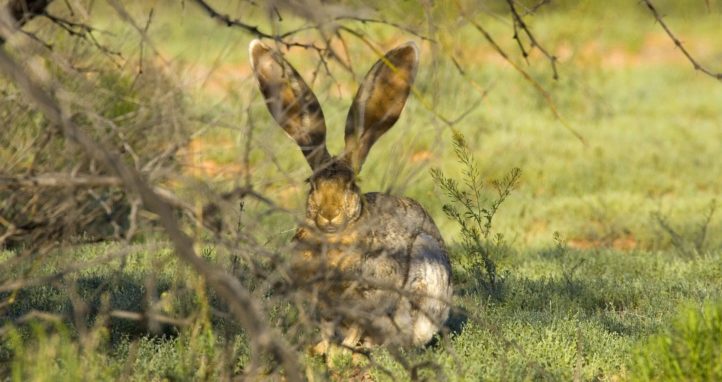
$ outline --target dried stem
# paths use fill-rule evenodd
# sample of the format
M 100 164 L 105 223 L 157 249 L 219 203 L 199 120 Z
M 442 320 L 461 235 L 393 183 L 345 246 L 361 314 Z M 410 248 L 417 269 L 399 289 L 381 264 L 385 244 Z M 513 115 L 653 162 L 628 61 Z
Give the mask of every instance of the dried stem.
M 666 33 L 674 43 L 676 47 L 680 49 L 689 62 L 693 65 L 694 69 L 718 80 L 722 81 L 722 72 L 715 72 L 701 65 L 688 51 L 684 46 L 679 38 L 678 39 L 667 25 L 651 0 L 642 0 L 655 18 L 659 23 Z
M 530 83 L 533 87 L 539 91 L 546 101 L 555 117 L 559 120 L 565 128 L 584 144 L 586 145 L 586 142 L 582 135 L 572 128 L 561 115 L 558 111 L 556 106 L 549 93 L 535 79 L 516 63 L 509 56 L 494 39 L 488 31 L 480 24 L 469 17 L 467 13 L 458 0 L 454 0 L 456 5 L 459 10 L 462 17 L 466 20 L 480 32 L 484 38 L 492 47 L 495 51 Z
M 518 28 L 524 32 L 528 38 L 531 44 L 531 49 L 536 48 L 549 60 L 553 73 L 553 77 L 556 81 L 559 78 L 556 64 L 557 62 L 557 57 L 551 54 L 540 44 L 524 21 L 522 17 L 518 12 L 514 4 L 514 0 L 506 0 L 514 19 L 515 31 L 514 36 L 518 43 L 523 54 L 526 60 L 529 52 L 526 51 L 518 35 Z

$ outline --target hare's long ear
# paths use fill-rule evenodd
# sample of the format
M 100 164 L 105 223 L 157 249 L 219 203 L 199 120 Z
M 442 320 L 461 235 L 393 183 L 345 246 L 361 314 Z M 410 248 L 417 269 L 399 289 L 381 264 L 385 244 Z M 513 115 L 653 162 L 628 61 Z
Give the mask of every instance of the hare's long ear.
M 412 41 L 390 51 L 373 66 L 367 74 L 358 91 L 351 106 L 347 119 L 345 129 L 345 156 L 352 166 L 355 172 L 359 172 L 371 147 L 378 138 L 391 128 L 400 116 L 409 94 L 416 74 L 419 57 L 418 49 Z
M 271 115 L 290 137 L 294 139 L 301 149 L 307 161 L 314 171 L 330 159 L 325 143 L 326 129 L 324 117 L 319 103 L 312 91 L 293 67 L 278 53 L 259 41 L 255 40 L 250 43 L 249 49 L 253 70 Z

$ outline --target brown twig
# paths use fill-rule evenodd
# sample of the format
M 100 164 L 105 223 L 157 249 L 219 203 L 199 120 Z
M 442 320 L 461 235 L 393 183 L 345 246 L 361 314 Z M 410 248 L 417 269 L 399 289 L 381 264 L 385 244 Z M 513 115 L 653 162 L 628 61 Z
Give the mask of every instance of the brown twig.
M 122 178 L 114 176 L 66 174 L 62 173 L 50 173 L 31 176 L 4 176 L 0 175 L 0 189 L 7 188 L 72 188 L 74 187 L 93 188 L 119 187 L 124 185 Z M 182 210 L 196 220 L 198 219 L 192 206 L 183 201 L 179 198 L 171 191 L 161 187 L 155 186 L 152 190 L 167 203 L 171 206 Z M 248 192 L 254 196 L 259 195 L 251 190 Z M 269 202 L 266 198 L 263 202 Z
M 654 17 L 674 43 L 676 47 L 680 49 L 689 62 L 693 65 L 694 69 L 718 80 L 722 81 L 722 72 L 714 72 L 701 65 L 688 51 L 667 25 L 651 0 L 642 0 L 650 11 Z
M 525 50 L 518 34 L 518 29 L 521 29 L 525 33 L 529 40 L 531 45 L 531 49 L 536 48 L 549 60 L 553 73 L 553 79 L 557 80 L 559 78 L 556 64 L 557 62 L 557 57 L 551 54 L 540 44 L 524 21 L 522 17 L 518 12 L 514 4 L 514 0 L 506 0 L 514 19 L 514 37 L 518 43 L 525 59 L 527 58 L 529 52 Z
M 384 20 L 364 17 L 352 16 L 340 16 L 333 18 L 333 21 L 354 21 L 362 23 L 381 24 L 386 25 L 410 34 L 419 38 L 433 43 L 437 41 L 420 33 L 412 29 L 397 23 Z M 302 27 L 283 33 L 278 37 L 282 39 L 290 36 L 302 31 L 313 29 L 317 29 L 319 25 L 313 25 Z
M 553 114 L 561 124 L 579 140 L 586 145 L 586 142 L 582 135 L 572 128 L 561 115 L 558 111 L 556 106 L 549 93 L 528 73 L 516 63 L 509 56 L 493 38 L 489 32 L 481 25 L 468 16 L 466 11 L 462 6 L 458 0 L 454 0 L 463 18 L 466 20 L 480 32 L 484 38 L 503 59 L 508 63 L 543 96 Z
M 190 325 L 190 319 L 180 319 L 158 314 L 146 312 L 136 312 L 120 310 L 113 310 L 108 314 L 112 317 L 136 321 L 155 321 L 162 324 L 167 324 L 181 327 Z
M 229 27 L 237 27 L 259 38 L 273 39 L 276 45 L 285 47 L 286 49 L 297 48 L 310 49 L 316 52 L 322 65 L 330 77 L 334 78 L 328 67 L 326 57 L 333 59 L 345 70 L 353 74 L 351 66 L 343 61 L 339 54 L 335 51 L 331 44 L 332 34 L 329 38 L 324 35 L 320 24 L 304 27 L 282 34 L 271 34 L 262 31 L 256 26 L 245 23 L 228 15 L 219 12 L 204 0 L 194 0 L 211 18 L 219 21 Z M 299 32 L 314 29 L 320 31 L 325 45 L 319 46 L 312 42 L 306 43 L 286 40 L 286 38 Z
M 44 174 L 33 176 L 4 176 L 0 175 L 0 189 L 7 188 L 23 188 L 46 187 L 54 188 L 55 187 L 116 187 L 122 185 L 121 179 L 113 176 L 89 175 L 56 173 L 52 174 Z
M 71 36 L 83 39 L 95 46 L 100 51 L 110 56 L 122 57 L 121 53 L 112 50 L 100 43 L 96 38 L 93 32 L 99 31 L 97 29 L 87 24 L 73 21 L 55 15 L 48 12 L 47 8 L 53 0 L 12 0 L 6 5 L 6 9 L 15 22 L 15 27 L 19 29 L 29 21 L 39 16 L 42 16 L 48 19 L 55 25 L 67 32 Z M 32 33 L 21 31 L 42 44 L 48 49 L 52 49 L 52 45 L 42 40 Z M 4 38 L 0 37 L 0 44 L 4 43 Z
M 525 10 L 525 14 L 522 16 L 527 16 L 533 14 L 542 7 L 546 5 L 551 3 L 551 0 L 540 0 L 539 2 L 529 7 L 527 7 L 523 4 L 521 4 L 521 6 L 526 8 Z
M 202 8 L 210 17 L 219 21 L 229 27 L 236 27 L 241 28 L 259 38 L 264 38 L 275 39 L 275 36 L 262 31 L 256 26 L 245 23 L 240 20 L 231 18 L 230 16 L 219 12 L 204 0 L 194 0 L 194 2 Z
M 10 15 L 15 24 L 15 28 L 19 29 L 32 19 L 44 13 L 47 7 L 53 0 L 10 0 L 1 11 Z M 39 41 L 47 48 L 50 48 L 50 45 L 40 40 L 33 34 L 25 32 L 30 37 Z M 0 36 L 0 45 L 5 44 L 5 36 Z
M 33 310 L 20 317 L 13 322 L 18 323 L 24 323 L 28 322 L 32 320 L 39 320 L 48 322 L 53 323 L 58 323 L 62 322 L 63 318 L 62 316 L 56 314 L 35 310 Z M 0 337 L 4 336 L 13 327 L 9 325 L 7 326 L 0 327 Z
M 6 4 L 6 8 L 9 12 L 13 19 L 17 22 L 16 27 L 20 27 L 37 16 L 44 14 L 47 7 L 53 0 L 11 0 Z

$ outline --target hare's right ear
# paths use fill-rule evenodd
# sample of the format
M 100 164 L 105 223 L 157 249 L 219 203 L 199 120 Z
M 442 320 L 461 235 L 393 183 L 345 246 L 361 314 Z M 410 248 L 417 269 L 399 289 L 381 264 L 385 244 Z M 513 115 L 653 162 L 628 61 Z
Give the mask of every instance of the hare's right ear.
M 411 89 L 417 70 L 419 59 L 419 50 L 413 42 L 409 42 L 390 51 L 373 65 L 360 86 L 348 114 L 345 129 L 345 156 L 355 172 L 359 173 L 371 147 L 383 134 L 391 128 L 398 119 L 403 109 Z
M 311 90 L 294 68 L 276 52 L 258 40 L 253 40 L 250 44 L 249 49 L 253 71 L 257 79 L 268 109 L 275 120 L 300 147 L 307 161 L 314 171 L 330 159 L 325 143 L 326 129 L 324 117 L 319 102 Z

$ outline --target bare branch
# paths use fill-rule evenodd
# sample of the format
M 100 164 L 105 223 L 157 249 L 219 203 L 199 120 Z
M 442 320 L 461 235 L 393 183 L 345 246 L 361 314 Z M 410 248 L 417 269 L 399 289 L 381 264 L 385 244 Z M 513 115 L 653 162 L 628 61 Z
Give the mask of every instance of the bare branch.
M 194 2 L 202 8 L 210 17 L 219 21 L 229 27 L 238 27 L 260 38 L 264 38 L 275 39 L 275 36 L 269 34 L 261 31 L 257 26 L 250 25 L 236 19 L 233 19 L 228 15 L 223 14 L 219 12 L 204 0 L 194 0 Z
M 121 179 L 117 177 L 111 176 L 66 174 L 62 173 L 56 173 L 54 174 L 45 174 L 34 176 L 18 176 L 16 177 L 0 175 L 0 189 L 5 188 L 12 188 L 57 187 L 116 187 L 122 185 Z
M 688 51 L 667 25 L 651 0 L 642 0 L 655 18 L 659 23 L 666 33 L 674 43 L 676 47 L 680 49 L 689 62 L 693 65 L 694 69 L 718 80 L 722 81 L 722 72 L 714 72 L 701 65 Z
M 518 34 L 517 28 L 519 28 L 528 36 L 532 49 L 536 47 L 550 62 L 553 73 L 553 77 L 556 81 L 559 77 L 556 65 L 557 57 L 551 54 L 542 46 L 538 42 L 527 25 L 523 20 L 522 16 L 518 12 L 514 4 L 514 0 L 506 0 L 514 19 L 515 31 L 514 36 L 520 47 L 525 58 L 526 59 L 529 53 L 525 50 Z
M 119 318 L 136 321 L 150 321 L 148 320 L 156 321 L 159 323 L 172 325 L 181 327 L 190 325 L 190 319 L 181 319 L 170 317 L 164 315 L 145 312 L 140 312 L 142 313 L 120 310 L 115 310 L 108 313 L 112 317 Z
M 98 30 L 87 24 L 76 22 L 51 14 L 45 10 L 41 14 L 42 16 L 47 18 L 54 24 L 62 29 L 71 36 L 83 39 L 93 45 L 101 52 L 109 56 L 122 57 L 121 53 L 110 49 L 99 42 L 93 33 Z
M 21 27 L 36 16 L 44 14 L 47 7 L 53 0 L 12 0 L 5 6 L 8 12 L 17 23 L 16 27 Z
M 19 29 L 29 21 L 38 16 L 44 14 L 47 7 L 53 0 L 12 0 L 7 3 L 2 11 L 3 14 L 9 14 L 12 19 L 15 23 L 15 27 Z M 6 40 L 4 36 L 0 36 L 0 45 L 4 44 Z M 27 34 L 32 38 L 37 40 L 37 37 L 31 34 Z M 48 43 L 41 42 L 47 47 L 49 47 Z
M 525 8 L 525 14 L 522 16 L 526 16 L 532 14 L 533 14 L 542 7 L 551 3 L 551 0 L 540 0 L 539 2 L 535 4 L 530 7 L 525 6 L 522 2 L 522 4 L 517 4 Z
M 55 314 L 36 310 L 32 310 L 15 320 L 15 323 L 23 323 L 28 322 L 32 320 L 39 320 L 54 323 L 58 323 L 62 321 L 62 316 Z M 11 326 L 0 327 L 0 337 L 5 335 L 9 330 Z
M 122 178 L 115 176 L 89 175 L 68 174 L 60 173 L 49 173 L 32 176 L 4 176 L 0 175 L 0 189 L 7 188 L 73 188 L 75 187 L 92 188 L 119 187 L 124 185 Z M 194 208 L 179 198 L 171 191 L 161 187 L 156 186 L 152 189 L 166 203 L 175 208 L 181 209 L 193 219 L 197 221 L 199 220 L 195 213 Z M 262 196 L 250 190 L 246 193 L 262 198 Z M 268 199 L 260 199 L 265 202 L 273 204 Z
M 481 33 L 484 38 L 505 61 L 506 61 L 518 72 L 533 86 L 539 91 L 546 101 L 555 117 L 562 123 L 562 125 L 586 146 L 586 142 L 582 135 L 572 128 L 561 115 L 558 111 L 555 104 L 550 95 L 535 79 L 516 63 L 509 56 L 493 38 L 489 32 L 480 24 L 469 17 L 467 13 L 458 0 L 454 0 L 458 8 L 462 17 L 470 23 Z
M 353 16 L 346 16 L 338 16 L 332 19 L 335 21 L 354 21 L 366 24 L 366 23 L 386 25 L 415 36 L 419 38 L 433 43 L 437 41 L 401 24 L 384 20 L 365 17 Z M 319 28 L 316 24 L 311 26 L 307 26 L 292 30 L 277 36 L 282 39 L 290 36 L 302 31 Z
M 340 64 L 346 71 L 353 73 L 351 67 L 341 59 L 340 55 L 334 50 L 330 43 L 330 39 L 334 36 L 327 37 L 322 34 L 325 46 L 318 46 L 314 43 L 306 43 L 290 41 L 284 39 L 301 31 L 312 29 L 320 30 L 320 25 L 315 25 L 311 27 L 303 27 L 281 35 L 273 35 L 262 31 L 256 26 L 250 25 L 219 12 L 204 0 L 193 0 L 212 18 L 218 20 L 229 27 L 237 27 L 257 37 L 272 39 L 277 45 L 285 47 L 286 49 L 297 48 L 309 49 L 314 50 L 317 54 L 321 63 L 325 67 L 328 74 L 331 74 L 326 64 L 326 56 L 330 57 Z

